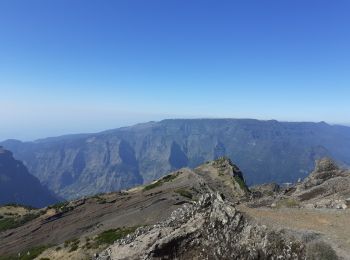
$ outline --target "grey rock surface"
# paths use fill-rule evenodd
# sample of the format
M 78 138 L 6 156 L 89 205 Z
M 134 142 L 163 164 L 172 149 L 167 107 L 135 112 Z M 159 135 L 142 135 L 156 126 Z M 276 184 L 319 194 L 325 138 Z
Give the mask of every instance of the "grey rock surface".
M 187 205 L 174 211 L 169 219 L 149 227 L 140 228 L 133 234 L 124 239 L 120 240 L 96 257 L 97 260 L 146 259 L 302 259 L 305 253 L 303 243 L 293 238 L 289 238 L 280 232 L 268 230 L 265 226 L 261 226 L 250 223 L 244 217 L 230 202 L 224 201 L 220 195 L 211 193 L 203 195 L 198 202 L 191 205 Z
M 342 169 L 330 158 L 323 158 L 315 162 L 316 164 L 314 171 L 302 182 L 296 186 L 295 191 L 292 196 L 300 200 L 304 204 L 309 204 L 309 208 L 312 205 L 317 208 L 330 208 L 345 209 L 347 208 L 346 199 L 350 194 L 350 171 Z

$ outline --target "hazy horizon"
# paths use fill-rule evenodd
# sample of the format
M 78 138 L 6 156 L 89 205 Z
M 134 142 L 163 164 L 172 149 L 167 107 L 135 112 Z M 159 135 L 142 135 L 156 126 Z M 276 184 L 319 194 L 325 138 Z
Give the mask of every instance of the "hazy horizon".
M 350 64 L 349 1 L 290 1 L 185 1 L 103 1 L 20 1 L 14 0 L 0 2 L 0 56 L 0 117 L 1 123 L 0 140 L 11 138 L 28 140 L 74 133 L 95 132 L 150 121 L 157 121 L 167 118 L 250 118 L 266 120 L 327 122 L 331 124 L 350 125 L 348 98 L 350 94 Z
M 49 135 L 40 135 L 40 132 L 38 135 L 34 135 L 30 137 L 23 136 L 23 138 L 19 137 L 12 137 L 0 138 L 0 142 L 2 141 L 9 140 L 14 139 L 12 140 L 29 141 L 27 142 L 53 137 L 57 137 L 69 135 L 84 134 L 92 134 L 110 130 L 126 127 L 128 127 L 140 124 L 145 124 L 153 122 L 159 122 L 163 120 L 183 120 L 191 119 L 195 120 L 210 119 L 228 119 L 241 120 L 248 119 L 264 121 L 272 121 L 277 119 L 268 119 L 246 118 L 237 118 L 221 117 L 223 118 L 215 117 L 174 117 L 172 118 L 164 118 L 152 120 L 134 122 L 130 122 L 130 124 L 118 125 L 113 126 L 104 128 L 98 128 L 101 126 L 98 126 L 94 129 L 92 129 L 85 131 L 84 130 L 80 131 L 78 130 L 69 132 L 59 131 L 53 131 L 53 134 Z M 324 121 L 296 121 L 276 120 L 279 122 L 285 122 L 308 123 L 319 123 L 324 122 L 330 125 L 338 125 L 343 126 L 350 127 L 350 124 L 332 123 Z

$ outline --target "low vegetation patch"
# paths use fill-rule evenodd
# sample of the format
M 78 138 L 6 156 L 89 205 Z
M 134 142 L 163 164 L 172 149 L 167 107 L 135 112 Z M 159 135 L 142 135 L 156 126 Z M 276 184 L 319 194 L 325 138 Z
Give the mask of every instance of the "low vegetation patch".
M 37 209 L 37 208 L 30 206 L 20 204 L 16 203 L 8 203 L 10 204 L 6 204 L 3 206 L 1 207 L 16 207 L 14 208 L 18 207 L 23 208 L 29 210 L 33 210 Z
M 296 208 L 300 206 L 300 204 L 298 200 L 291 198 L 285 198 L 287 199 L 282 199 L 276 203 L 277 208 L 283 208 L 281 207 L 290 208 Z
M 3 218 L 1 219 L 0 220 L 0 232 L 5 230 L 13 228 L 17 226 L 16 223 L 15 219 L 13 218 Z
M 159 181 L 155 182 L 145 186 L 143 189 L 145 191 L 150 190 L 162 185 L 162 184 L 164 184 Z
M 71 252 L 76 251 L 79 247 L 80 240 L 76 238 L 77 239 L 73 239 L 67 240 L 64 242 L 64 247 L 67 248 L 69 247 L 69 252 Z
M 91 198 L 97 199 L 96 200 L 98 204 L 103 204 L 107 203 L 107 202 L 106 198 L 104 198 L 99 195 L 96 195 Z
M 111 229 L 103 232 L 98 235 L 95 239 L 94 241 L 99 245 L 103 244 L 107 244 L 109 245 L 113 243 L 115 241 L 119 239 L 123 238 L 129 234 L 134 232 L 137 228 L 138 227 L 125 227 L 123 228 Z
M 65 213 L 70 211 L 74 209 L 74 207 L 67 206 L 69 205 L 69 202 L 65 201 L 64 202 L 60 202 L 55 204 L 48 207 L 48 209 L 54 209 L 59 212 L 61 213 Z
M 241 189 L 247 191 L 248 189 L 243 179 L 236 175 L 235 177 L 234 175 L 234 179 L 237 184 L 238 182 L 238 186 L 239 185 Z
M 167 175 L 161 179 L 161 181 L 166 182 L 172 181 L 172 180 L 176 179 L 179 175 L 180 173 L 178 172 L 173 174 Z
M 332 247 L 324 242 L 320 241 L 316 241 L 318 242 L 311 243 L 307 245 L 306 252 L 306 258 L 309 260 L 337 260 L 338 258 L 335 251 L 334 251 Z
M 10 229 L 16 228 L 23 225 L 28 222 L 35 219 L 41 215 L 42 213 L 43 212 L 40 212 L 36 213 L 29 213 L 21 217 L 4 217 L 0 219 L 0 232 Z
M 136 226 L 132 227 L 126 227 L 114 229 L 107 230 L 103 232 L 98 235 L 93 239 L 87 238 L 85 238 L 85 244 L 83 248 L 88 249 L 92 249 L 90 248 L 96 249 L 100 247 L 101 246 L 108 246 L 114 243 L 116 240 L 121 239 L 125 237 L 129 234 L 134 232 L 138 227 L 139 226 Z
M 145 191 L 153 189 L 162 185 L 167 182 L 173 181 L 175 179 L 179 176 L 180 172 L 175 172 L 177 173 L 167 175 L 161 179 L 144 187 L 143 190 Z
M 37 257 L 48 248 L 52 246 L 44 245 L 42 246 L 34 247 L 23 251 L 18 254 L 19 255 L 5 256 L 0 256 L 0 260 L 31 260 L 36 258 Z
M 178 189 L 173 192 L 180 194 L 178 195 L 180 195 L 189 199 L 192 199 L 193 197 L 192 193 L 187 190 L 183 189 Z

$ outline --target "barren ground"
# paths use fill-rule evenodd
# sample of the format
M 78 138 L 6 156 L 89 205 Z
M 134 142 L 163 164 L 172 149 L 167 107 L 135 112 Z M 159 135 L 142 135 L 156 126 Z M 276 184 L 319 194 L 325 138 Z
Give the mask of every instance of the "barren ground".
M 311 231 L 320 234 L 325 241 L 332 245 L 333 249 L 336 250 L 337 254 L 345 259 L 350 259 L 350 210 L 321 209 L 289 208 L 274 209 L 266 208 L 250 208 L 243 205 L 239 205 L 238 208 L 243 212 L 254 219 L 258 222 L 265 225 L 276 228 L 283 228 L 303 233 L 304 232 Z

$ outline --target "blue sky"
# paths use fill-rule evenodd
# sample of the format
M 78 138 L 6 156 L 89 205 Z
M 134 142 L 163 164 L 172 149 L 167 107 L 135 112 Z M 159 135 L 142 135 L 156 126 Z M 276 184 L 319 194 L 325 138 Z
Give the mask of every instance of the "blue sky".
M 0 5 L 0 117 L 1 122 L 0 139 L 17 138 L 26 140 L 69 133 L 92 132 L 145 121 L 167 118 L 224 117 L 270 119 L 289 121 L 323 121 L 346 124 L 350 123 L 350 0 L 329 1 L 317 0 L 249 0 L 233 1 L 151 0 L 145 1 L 121 0 L 117 1 L 41 0 L 1 0 Z

